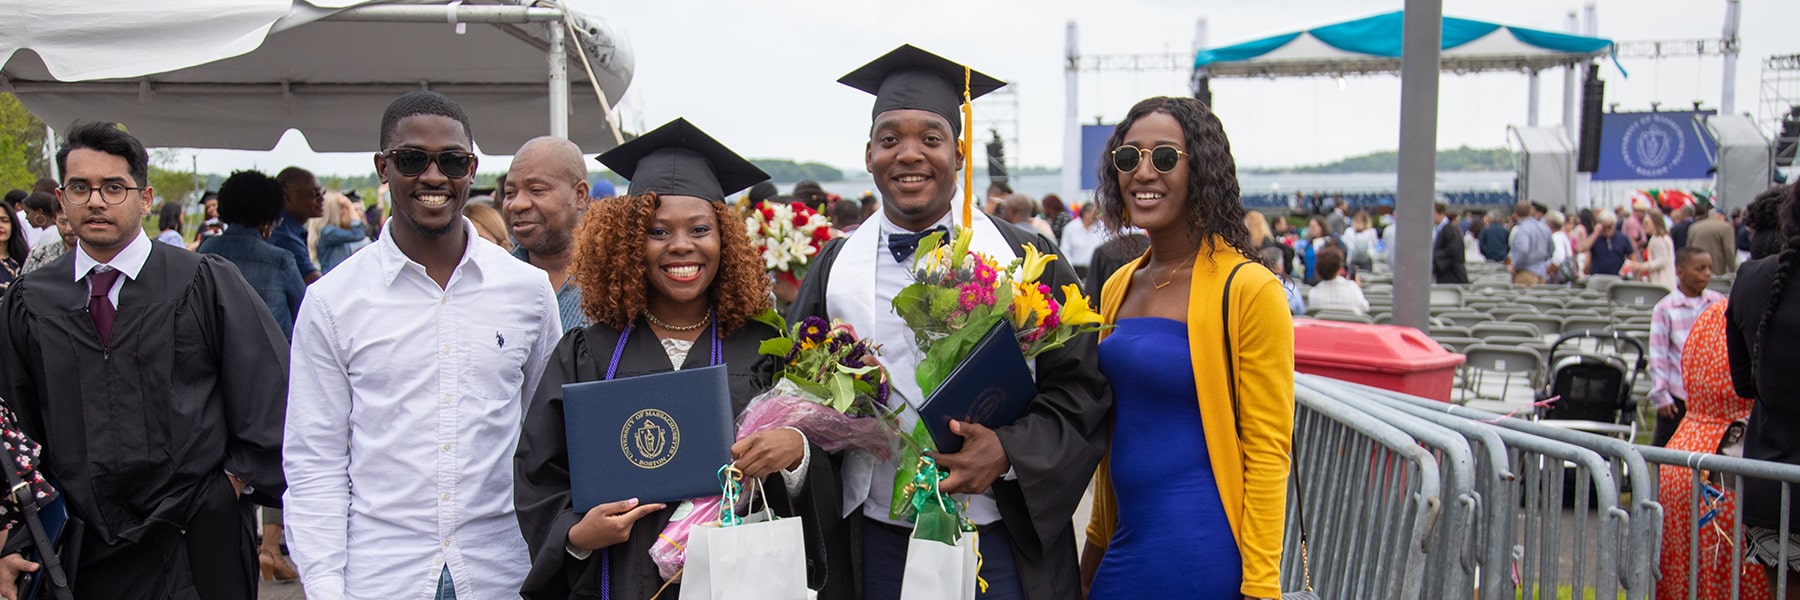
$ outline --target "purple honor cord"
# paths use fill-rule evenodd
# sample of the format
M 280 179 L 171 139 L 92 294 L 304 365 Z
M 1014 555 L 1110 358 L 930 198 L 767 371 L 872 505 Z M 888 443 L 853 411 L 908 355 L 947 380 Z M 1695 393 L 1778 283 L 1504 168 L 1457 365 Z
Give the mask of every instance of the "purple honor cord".
M 635 326 L 635 321 L 629 323 L 620 334 L 610 361 L 604 380 L 614 379 L 621 356 Z M 711 345 L 709 356 L 709 366 L 722 364 L 722 349 L 719 337 L 716 312 L 709 310 L 709 334 Z M 601 600 L 610 600 L 610 548 L 601 548 L 600 552 L 601 568 Z

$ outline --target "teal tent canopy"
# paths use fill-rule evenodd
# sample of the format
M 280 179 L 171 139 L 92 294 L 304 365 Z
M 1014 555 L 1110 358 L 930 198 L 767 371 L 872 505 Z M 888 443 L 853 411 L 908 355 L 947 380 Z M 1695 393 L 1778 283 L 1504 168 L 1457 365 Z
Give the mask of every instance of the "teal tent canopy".
M 1334 76 L 1399 72 L 1403 36 L 1403 11 L 1395 11 L 1365 18 L 1199 51 L 1193 67 L 1215 77 Z M 1533 71 L 1570 65 L 1606 55 L 1612 50 L 1612 40 L 1545 31 L 1452 17 L 1443 17 L 1441 69 L 1456 72 L 1502 71 Z

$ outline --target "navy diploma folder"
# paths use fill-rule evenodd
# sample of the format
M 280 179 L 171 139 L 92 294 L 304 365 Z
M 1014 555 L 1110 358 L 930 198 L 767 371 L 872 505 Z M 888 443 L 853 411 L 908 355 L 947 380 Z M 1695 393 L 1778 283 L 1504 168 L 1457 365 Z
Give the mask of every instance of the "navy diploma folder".
M 718 469 L 731 462 L 730 449 L 735 437 L 726 365 L 711 366 L 622 378 L 562 385 L 573 507 L 579 515 L 602 503 L 638 497 L 642 503 L 671 502 L 720 494 Z
M 949 454 L 961 451 L 964 439 L 950 430 L 950 420 L 978 423 L 991 429 L 1009 425 L 1025 415 L 1037 393 L 1036 383 L 1027 365 L 1014 329 L 1006 319 L 1001 319 L 976 345 L 970 353 L 946 378 L 918 410 L 920 418 L 925 425 L 940 453 Z

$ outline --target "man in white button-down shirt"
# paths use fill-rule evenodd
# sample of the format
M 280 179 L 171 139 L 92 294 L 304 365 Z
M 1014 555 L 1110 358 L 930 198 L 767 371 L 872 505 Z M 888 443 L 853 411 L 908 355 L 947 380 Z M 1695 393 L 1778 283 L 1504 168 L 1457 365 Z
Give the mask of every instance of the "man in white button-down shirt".
M 561 331 L 556 301 L 545 274 L 490 244 L 476 243 L 472 227 L 461 215 L 477 163 L 468 121 L 454 101 L 433 92 L 412 92 L 396 100 L 385 113 L 375 167 L 392 192 L 394 214 L 379 242 L 352 256 L 310 288 L 295 327 L 283 463 L 292 483 L 285 498 L 288 540 L 310 599 L 515 598 L 528 567 L 528 553 L 513 510 L 511 461 L 525 407 Z

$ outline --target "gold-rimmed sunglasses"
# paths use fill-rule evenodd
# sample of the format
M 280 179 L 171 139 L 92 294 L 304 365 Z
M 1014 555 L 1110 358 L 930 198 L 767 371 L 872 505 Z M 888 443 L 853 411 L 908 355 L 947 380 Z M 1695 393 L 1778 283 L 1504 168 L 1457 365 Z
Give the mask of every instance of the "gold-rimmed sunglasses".
M 1160 173 L 1169 173 L 1177 167 L 1181 158 L 1186 156 L 1186 152 L 1173 144 L 1162 144 L 1149 149 L 1132 146 L 1120 146 L 1111 152 L 1113 165 L 1119 171 L 1129 173 L 1137 170 L 1146 154 L 1153 168 Z

